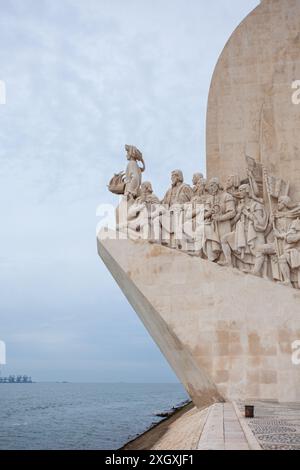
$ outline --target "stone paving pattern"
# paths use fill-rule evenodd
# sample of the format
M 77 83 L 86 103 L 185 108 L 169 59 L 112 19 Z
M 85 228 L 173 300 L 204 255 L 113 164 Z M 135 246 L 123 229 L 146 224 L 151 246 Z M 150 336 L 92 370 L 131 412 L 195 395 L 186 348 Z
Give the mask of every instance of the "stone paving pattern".
M 247 424 L 258 441 L 263 450 L 300 450 L 300 403 L 285 404 L 265 401 L 266 402 L 255 402 L 255 411 L 254 418 L 247 419 Z M 239 410 L 244 414 L 244 404 L 240 402 L 238 405 Z
M 255 404 L 255 416 L 252 420 L 244 418 L 244 402 L 232 403 L 218 403 L 203 409 L 194 408 L 172 423 L 165 434 L 160 437 L 152 449 L 157 450 L 197 450 L 300 450 L 300 403 L 288 404 L 280 404 L 276 402 L 263 401 L 246 404 Z

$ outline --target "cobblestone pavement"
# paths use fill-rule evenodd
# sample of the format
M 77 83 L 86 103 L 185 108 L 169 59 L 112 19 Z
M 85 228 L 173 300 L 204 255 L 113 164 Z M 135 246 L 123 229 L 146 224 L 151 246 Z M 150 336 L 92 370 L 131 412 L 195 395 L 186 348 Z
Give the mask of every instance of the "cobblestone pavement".
M 250 428 L 263 450 L 300 450 L 300 403 L 290 404 L 284 404 L 264 401 L 266 402 L 262 402 L 248 403 L 255 405 L 255 411 L 254 418 L 245 420 Z M 239 410 L 244 414 L 244 403 L 238 403 Z

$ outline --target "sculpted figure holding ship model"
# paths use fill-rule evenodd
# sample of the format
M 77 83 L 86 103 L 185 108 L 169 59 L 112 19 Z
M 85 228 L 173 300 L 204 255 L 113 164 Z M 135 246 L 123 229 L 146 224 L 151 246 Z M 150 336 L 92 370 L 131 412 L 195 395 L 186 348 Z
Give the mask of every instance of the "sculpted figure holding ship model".
M 142 154 L 137 148 L 131 145 L 124 145 L 127 153 L 127 158 L 128 162 L 125 174 L 125 181 L 126 185 L 124 194 L 129 198 L 135 199 L 139 194 L 140 186 L 141 186 L 142 174 L 145 170 L 145 166 Z M 142 162 L 142 167 L 139 166 L 137 162 Z
M 120 195 L 124 195 L 128 200 L 136 199 L 139 195 L 140 188 L 142 180 L 142 174 L 145 170 L 145 165 L 144 160 L 142 154 L 135 146 L 131 145 L 125 145 L 126 155 L 128 162 L 126 170 L 114 175 L 110 182 L 108 186 L 110 192 Z M 142 162 L 142 167 L 138 166 L 138 162 Z

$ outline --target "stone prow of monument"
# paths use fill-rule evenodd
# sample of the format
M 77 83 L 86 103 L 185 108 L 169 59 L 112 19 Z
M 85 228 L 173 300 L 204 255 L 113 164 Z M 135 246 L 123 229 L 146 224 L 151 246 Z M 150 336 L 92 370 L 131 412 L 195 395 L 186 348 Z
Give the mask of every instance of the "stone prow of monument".
M 269 280 L 249 275 L 236 269 L 221 266 L 208 260 L 143 240 L 118 238 L 118 234 L 102 230 L 97 237 L 99 254 L 152 337 L 185 387 L 197 407 L 225 400 L 277 400 L 283 402 L 300 402 L 300 367 L 292 362 L 293 343 L 300 340 L 300 290 L 289 288 Z M 241 24 L 233 34 L 222 53 L 215 70 L 209 95 L 207 118 L 207 164 L 208 178 L 218 175 L 222 181 L 229 175 L 238 175 L 245 164 L 246 156 L 261 164 L 277 177 L 290 182 L 292 199 L 300 198 L 300 107 L 292 103 L 292 82 L 300 78 L 300 0 L 264 0 Z M 140 180 L 138 168 L 134 183 Z
M 237 270 L 221 267 L 216 264 L 161 246 L 138 240 L 118 240 L 103 230 L 98 236 L 98 253 L 168 361 L 196 405 L 201 405 L 223 400 L 246 400 L 269 399 L 290 402 L 300 401 L 300 372 L 292 362 L 292 343 L 300 338 L 300 292 L 253 276 L 248 276 Z

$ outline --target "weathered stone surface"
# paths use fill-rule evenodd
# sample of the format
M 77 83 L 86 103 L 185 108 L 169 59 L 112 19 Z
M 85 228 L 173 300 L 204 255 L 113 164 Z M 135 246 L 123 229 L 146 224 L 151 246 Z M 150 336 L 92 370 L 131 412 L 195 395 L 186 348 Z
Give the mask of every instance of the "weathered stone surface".
M 140 241 L 103 239 L 106 234 L 102 232 L 98 237 L 98 250 L 99 254 L 127 298 L 139 316 L 148 331 L 160 349 L 183 384 L 196 405 L 203 406 L 222 400 L 215 386 L 201 367 L 189 349 L 182 341 L 185 337 L 180 338 L 174 329 L 174 325 L 170 320 L 171 308 L 170 289 L 164 296 L 164 286 L 161 284 L 168 276 L 172 261 L 171 258 L 159 255 L 167 255 L 172 252 L 163 247 Z M 182 311 L 180 322 L 184 321 L 184 312 Z M 173 285 L 172 290 L 177 286 Z M 162 314 L 163 311 L 168 315 Z
M 299 367 L 292 364 L 292 343 L 300 337 L 300 292 L 256 277 L 246 275 L 235 269 L 221 267 L 211 262 L 191 257 L 183 253 L 143 241 L 105 239 L 107 232 L 101 232 L 98 237 L 98 248 L 99 254 L 167 359 L 195 403 L 209 403 L 222 399 L 270 399 L 288 402 L 300 401 L 300 378 Z
M 226 45 L 215 69 L 209 96 L 207 118 L 207 169 L 209 178 L 218 175 L 225 180 L 228 175 L 239 173 L 245 166 L 245 154 L 264 164 L 271 173 L 291 182 L 291 197 L 300 199 L 300 142 L 299 138 L 300 118 L 300 106 L 292 103 L 292 83 L 300 78 L 300 0 L 264 0 L 237 28 Z
M 210 408 L 202 409 L 198 409 L 195 407 L 169 425 L 168 430 L 155 444 L 151 449 L 156 451 L 161 450 L 197 450 L 199 439 L 205 425 Z

